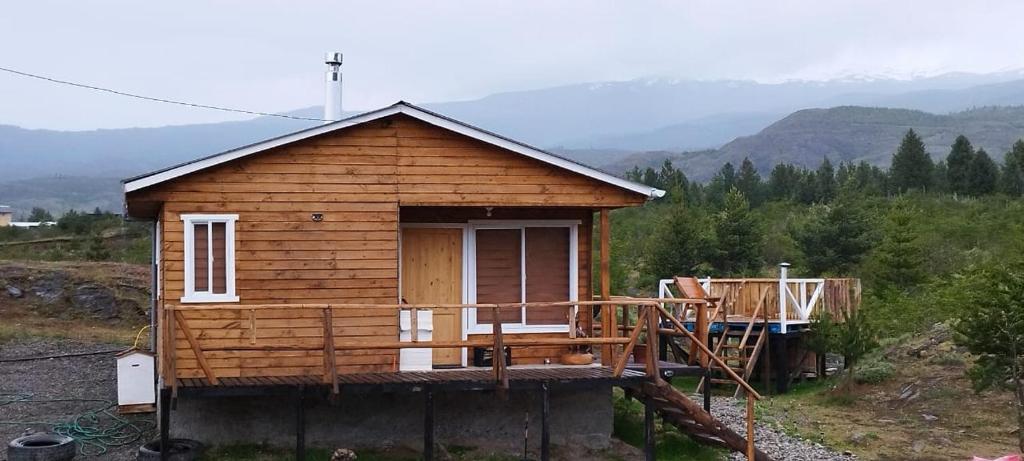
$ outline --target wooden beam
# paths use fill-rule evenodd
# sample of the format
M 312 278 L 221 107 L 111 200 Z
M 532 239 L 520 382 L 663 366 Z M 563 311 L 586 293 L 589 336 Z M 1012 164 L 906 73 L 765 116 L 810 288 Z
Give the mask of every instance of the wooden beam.
M 754 400 L 749 393 L 746 397 L 746 440 L 747 444 L 746 451 L 746 456 L 749 461 L 756 461 L 756 456 L 754 440 L 755 434 L 755 422 L 754 418 L 755 410 Z
M 418 335 L 418 309 L 414 307 L 410 309 L 410 336 L 411 342 L 419 342 Z
M 335 342 L 335 350 L 365 350 L 415 348 L 445 348 L 484 347 L 493 346 L 493 340 L 452 340 L 450 341 L 434 341 L 430 342 L 422 341 L 417 343 L 394 341 L 357 342 L 359 341 Z M 630 340 L 624 337 L 612 338 L 567 338 L 545 338 L 503 339 L 503 345 L 516 347 L 547 346 L 602 345 L 624 345 Z M 204 349 L 208 351 L 310 351 L 323 349 L 322 344 L 305 346 L 299 345 L 261 345 L 253 346 L 245 344 L 221 346 L 209 346 Z
M 336 351 L 334 343 L 333 322 L 333 315 L 331 309 L 323 309 L 324 352 L 325 368 L 324 381 L 331 384 L 333 394 L 339 394 L 339 386 L 336 363 Z
M 176 322 L 183 332 L 192 350 L 196 357 L 198 363 L 204 372 L 211 385 L 218 385 L 219 381 L 212 370 L 207 361 L 205 355 L 198 342 L 189 328 L 182 312 L 174 311 L 174 317 Z
M 673 325 L 679 331 L 687 335 L 690 339 L 696 343 L 703 353 L 709 356 L 716 366 L 718 366 L 733 380 L 743 387 L 748 393 L 753 395 L 757 399 L 761 398 L 760 394 L 755 391 L 749 384 L 738 375 L 723 361 L 719 357 L 715 356 L 711 350 L 705 345 L 697 340 L 683 325 L 661 306 L 655 306 Z
M 603 207 L 599 213 L 599 242 L 600 260 L 599 264 L 600 284 L 600 292 L 601 300 L 606 301 L 611 299 L 610 252 L 610 211 Z M 601 308 L 602 328 L 602 335 L 606 337 L 616 334 L 617 328 L 615 324 L 615 310 L 613 306 L 605 306 Z M 614 363 L 613 351 L 614 347 L 609 345 L 602 348 L 601 360 L 603 365 L 610 366 Z
M 424 461 L 432 461 L 434 458 L 435 435 L 434 412 L 434 399 L 432 387 L 427 386 L 424 393 L 424 436 L 423 457 Z
M 546 381 L 542 383 L 542 400 L 541 423 L 542 427 L 541 442 L 541 461 L 550 461 L 550 421 L 549 414 L 550 410 L 549 393 L 550 395 L 549 383 Z
M 641 310 L 637 324 L 630 335 L 629 342 L 625 345 L 623 353 L 618 359 L 613 370 L 613 376 L 618 377 L 622 374 L 627 364 L 629 356 L 634 349 L 636 342 L 637 342 L 646 318 L 649 313 L 647 310 Z
M 159 434 L 160 446 L 160 461 L 170 461 L 170 437 L 169 433 L 170 419 L 170 411 L 171 391 L 164 389 L 159 390 L 160 400 L 159 410 L 160 414 Z
M 704 427 L 707 433 L 719 438 L 733 450 L 743 453 L 748 449 L 747 440 L 725 425 L 716 420 L 709 414 L 703 411 L 700 406 L 693 402 L 682 393 L 673 387 L 667 382 L 663 381 L 659 383 L 646 382 L 642 385 L 644 393 L 650 396 L 660 397 L 683 411 L 692 418 L 694 422 Z M 755 449 L 753 459 L 760 461 L 769 461 L 768 456 L 761 451 Z
M 645 461 L 656 461 L 656 440 L 654 418 L 654 410 L 653 406 L 649 401 L 649 399 L 644 399 L 644 449 Z
M 298 461 L 305 461 L 305 441 L 306 419 L 305 414 L 304 387 L 301 385 L 296 388 L 296 455 L 295 459 Z
M 646 316 L 647 326 L 647 330 L 646 365 L 645 369 L 648 375 L 648 379 L 658 382 L 662 381 L 657 357 L 658 345 L 658 337 L 657 332 L 660 315 L 654 311 L 655 306 L 644 306 L 642 309 L 649 314 Z
M 509 378 L 506 367 L 505 345 L 502 330 L 502 325 L 499 308 L 495 307 L 493 310 L 493 327 L 492 334 L 494 343 L 493 345 L 494 349 L 492 355 L 492 364 L 494 367 L 496 381 L 498 384 L 500 393 L 509 390 Z

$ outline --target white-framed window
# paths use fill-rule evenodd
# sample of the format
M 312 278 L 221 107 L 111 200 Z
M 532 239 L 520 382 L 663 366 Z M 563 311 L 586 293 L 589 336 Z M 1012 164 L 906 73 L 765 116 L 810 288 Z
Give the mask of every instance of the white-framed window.
M 474 304 L 578 301 L 578 233 L 579 221 L 489 221 L 471 222 L 467 228 L 468 302 Z M 568 332 L 570 310 L 566 308 L 554 306 L 515 310 L 503 310 L 501 314 L 502 330 L 507 333 L 554 332 Z M 467 309 L 467 334 L 487 334 L 493 331 L 493 313 L 475 309 Z
M 218 302 L 236 302 L 240 299 L 235 295 L 235 254 L 234 227 L 239 215 L 233 214 L 182 214 L 181 218 L 184 224 L 185 292 L 180 302 L 189 303 Z

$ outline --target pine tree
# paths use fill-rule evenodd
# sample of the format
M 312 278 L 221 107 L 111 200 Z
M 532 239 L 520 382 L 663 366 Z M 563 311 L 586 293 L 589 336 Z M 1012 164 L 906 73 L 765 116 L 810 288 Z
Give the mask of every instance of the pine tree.
M 952 145 L 949 155 L 946 160 L 947 174 L 947 180 L 950 192 L 957 194 L 968 194 L 969 186 L 970 169 L 975 157 L 975 152 L 969 140 L 964 136 L 960 134 Z
M 712 250 L 711 236 L 708 231 L 709 227 L 706 216 L 699 208 L 689 207 L 682 203 L 674 203 L 668 216 L 655 225 L 654 234 L 645 253 L 643 273 L 646 280 L 651 283 L 670 275 L 693 275 L 706 271 L 708 256 Z
M 799 179 L 796 169 L 792 164 L 780 163 L 775 165 L 770 174 L 767 186 L 767 194 L 770 200 L 793 200 L 795 197 L 796 186 Z
M 822 202 L 829 202 L 835 197 L 836 189 L 836 180 L 833 167 L 829 159 L 825 157 L 815 174 L 816 184 L 816 200 Z
M 948 168 L 945 160 L 941 160 L 936 163 L 933 173 L 932 186 L 932 191 L 939 193 L 943 193 L 950 192 L 950 189 L 948 179 Z
M 707 198 L 710 203 L 715 204 L 720 204 L 724 202 L 725 195 L 736 185 L 736 173 L 735 168 L 731 162 L 726 162 L 711 180 L 707 187 Z
M 672 194 L 678 194 L 685 190 L 688 186 L 688 180 L 682 170 L 676 169 L 670 161 L 666 159 L 663 164 L 659 174 L 659 187 L 660 187 Z
M 713 216 L 713 220 L 715 243 L 716 250 L 711 263 L 720 275 L 729 276 L 751 274 L 758 270 L 762 264 L 760 257 L 763 244 L 763 233 L 761 224 L 751 211 L 749 202 L 737 188 L 733 188 L 727 193 L 723 208 Z
M 819 204 L 811 209 L 807 221 L 790 229 L 791 234 L 803 254 L 809 269 L 814 275 L 849 275 L 861 261 L 874 244 L 873 227 L 870 217 L 861 204 L 861 199 L 844 190 L 831 205 Z
M 974 196 L 979 196 L 991 194 L 995 191 L 998 181 L 998 167 L 983 149 L 979 149 L 970 165 L 968 183 L 968 193 Z
M 884 292 L 894 293 L 911 291 L 921 284 L 926 278 L 923 253 L 913 227 L 916 213 L 905 200 L 899 199 L 894 204 L 888 215 L 884 230 L 884 237 L 878 249 L 878 267 L 875 272 L 878 287 Z
M 33 207 L 30 212 L 27 221 L 34 222 L 50 222 L 54 221 L 53 215 L 46 210 L 42 208 L 38 207 Z
M 932 180 L 933 163 L 925 148 L 922 140 L 911 128 L 906 134 L 893 158 L 890 173 L 896 191 L 903 192 L 910 190 L 926 190 L 930 188 Z
M 796 193 L 796 198 L 800 203 L 807 204 L 811 204 L 819 202 L 818 197 L 818 185 L 815 172 L 804 169 L 798 170 L 798 177 Z
M 1000 266 L 976 269 L 964 277 L 964 287 L 959 290 L 967 295 L 961 305 L 971 307 L 959 310 L 959 318 L 955 325 L 957 341 L 977 358 L 968 373 L 977 391 L 993 387 L 1012 389 L 1015 400 L 1017 423 L 1018 448 L 1024 452 L 1024 359 L 1024 270 L 1024 266 L 1017 261 Z
M 1006 153 L 1002 171 L 1000 175 L 1000 191 L 1014 197 L 1019 197 L 1024 195 L 1024 140 L 1018 140 L 1013 145 L 1011 151 Z
M 654 187 L 658 187 L 659 178 L 657 172 L 653 168 L 649 167 L 644 170 L 644 171 L 641 183 Z
M 737 175 L 735 187 L 754 205 L 761 204 L 763 195 L 762 192 L 763 186 L 762 179 L 760 175 L 749 158 L 744 158 Z

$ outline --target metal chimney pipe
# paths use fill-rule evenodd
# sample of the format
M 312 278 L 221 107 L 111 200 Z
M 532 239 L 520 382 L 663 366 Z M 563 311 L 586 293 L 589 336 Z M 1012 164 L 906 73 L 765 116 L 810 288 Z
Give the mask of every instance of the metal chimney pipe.
M 325 86 L 324 123 L 328 123 L 342 119 L 342 75 L 341 71 L 342 57 L 342 53 L 338 52 L 326 53 L 325 60 L 328 68 L 325 74 Z

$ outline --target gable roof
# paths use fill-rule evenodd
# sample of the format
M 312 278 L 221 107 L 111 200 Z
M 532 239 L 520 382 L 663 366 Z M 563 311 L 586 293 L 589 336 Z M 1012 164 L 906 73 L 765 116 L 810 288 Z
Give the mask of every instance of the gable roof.
M 555 166 L 652 198 L 663 197 L 665 191 L 624 179 L 568 159 L 416 106 L 402 100 L 390 106 L 319 126 L 310 128 L 216 154 L 160 170 L 123 180 L 124 192 L 129 193 L 227 162 L 252 155 L 273 148 L 323 134 L 397 114 L 403 114 L 422 121 Z

